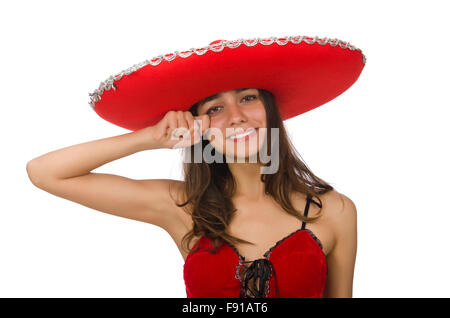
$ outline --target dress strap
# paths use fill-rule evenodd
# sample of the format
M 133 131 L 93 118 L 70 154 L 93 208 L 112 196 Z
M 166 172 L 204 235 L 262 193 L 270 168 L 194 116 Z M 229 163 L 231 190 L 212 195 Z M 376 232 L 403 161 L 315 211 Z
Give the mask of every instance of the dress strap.
M 309 209 L 310 203 L 312 202 L 318 206 L 318 207 L 322 207 L 320 203 L 313 200 L 312 199 L 311 195 L 307 195 L 306 203 L 304 211 L 304 216 L 307 217 Z M 302 225 L 301 230 L 304 230 L 306 225 L 305 221 L 302 221 Z
M 310 194 L 309 196 L 308 194 L 306 201 L 306 203 L 304 211 L 304 216 L 306 217 L 308 214 L 311 198 Z M 301 230 L 304 230 L 305 228 L 306 222 L 304 221 L 302 221 L 302 225 Z

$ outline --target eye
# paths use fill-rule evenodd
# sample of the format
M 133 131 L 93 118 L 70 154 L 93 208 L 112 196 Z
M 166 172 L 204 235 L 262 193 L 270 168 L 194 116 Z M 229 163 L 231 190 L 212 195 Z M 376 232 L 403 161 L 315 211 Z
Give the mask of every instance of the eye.
M 206 111 L 206 114 L 216 113 L 218 111 L 211 111 L 213 110 L 222 107 L 220 106 L 214 106 L 210 108 Z M 256 95 L 246 95 L 243 99 L 243 100 L 248 98 L 246 97 L 252 97 L 252 99 L 250 100 L 252 100 L 256 99 Z
M 208 114 L 215 113 L 214 110 L 212 113 L 211 110 L 219 108 L 221 106 L 214 106 L 210 108 L 209 108 L 206 113 L 206 114 L 210 115 Z
M 256 95 L 247 95 L 242 99 L 246 99 L 248 97 L 253 97 L 253 99 L 251 100 L 256 99 Z

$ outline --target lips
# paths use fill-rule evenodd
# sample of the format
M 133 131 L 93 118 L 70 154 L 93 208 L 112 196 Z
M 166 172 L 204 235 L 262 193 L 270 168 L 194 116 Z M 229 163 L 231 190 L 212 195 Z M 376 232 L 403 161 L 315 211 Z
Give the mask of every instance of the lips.
M 258 130 L 258 128 L 255 129 L 251 128 L 253 129 L 249 129 L 243 133 L 237 134 L 235 134 L 229 137 L 228 139 L 234 142 L 238 142 L 245 141 L 249 139 L 253 136 L 257 134 Z
M 249 135 L 258 130 L 258 128 L 249 128 L 242 132 L 236 132 L 231 135 L 226 138 L 231 140 L 244 138 L 245 137 Z M 241 130 L 239 129 L 238 129 L 239 131 Z

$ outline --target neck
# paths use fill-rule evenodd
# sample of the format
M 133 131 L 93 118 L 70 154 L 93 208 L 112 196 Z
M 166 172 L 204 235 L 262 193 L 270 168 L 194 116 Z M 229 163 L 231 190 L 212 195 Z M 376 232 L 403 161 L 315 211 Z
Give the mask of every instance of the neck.
M 265 194 L 265 184 L 261 181 L 261 177 L 260 170 L 261 165 L 257 163 L 228 163 L 229 170 L 230 170 L 236 182 L 237 187 L 234 195 L 236 198 L 243 197 L 254 200 L 258 200 L 263 198 Z

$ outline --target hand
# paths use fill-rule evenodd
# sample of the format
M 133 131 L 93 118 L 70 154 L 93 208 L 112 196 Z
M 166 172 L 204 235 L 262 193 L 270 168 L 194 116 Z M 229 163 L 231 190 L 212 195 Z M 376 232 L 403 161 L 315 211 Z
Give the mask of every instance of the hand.
M 210 126 L 210 117 L 206 114 L 194 117 L 189 111 L 169 111 L 164 116 L 156 125 L 148 127 L 151 141 L 156 148 L 165 148 L 172 149 L 188 147 L 193 145 L 201 141 L 203 135 Z

